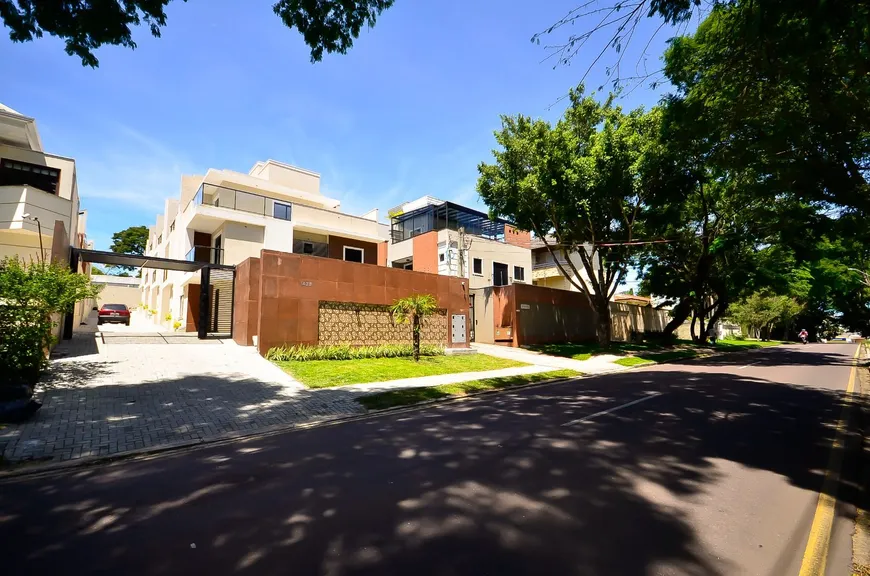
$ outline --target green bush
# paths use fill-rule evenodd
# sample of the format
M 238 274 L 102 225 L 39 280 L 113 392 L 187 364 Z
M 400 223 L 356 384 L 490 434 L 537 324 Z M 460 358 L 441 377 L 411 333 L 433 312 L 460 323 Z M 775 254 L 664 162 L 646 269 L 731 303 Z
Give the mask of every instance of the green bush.
M 51 316 L 72 312 L 77 301 L 97 297 L 100 288 L 91 284 L 89 277 L 71 272 L 67 266 L 52 263 L 38 262 L 27 264 L 16 258 L 0 260 L 0 376 L 0 384 L 18 385 L 22 384 L 33 385 L 38 379 L 40 371 L 47 365 L 47 351 L 54 342 L 53 329 L 58 325 Z
M 738 341 L 744 341 L 747 339 L 746 335 L 742 334 L 743 333 L 739 333 L 734 335 L 729 339 L 732 339 Z
M 301 361 L 324 360 L 348 360 L 374 358 L 412 357 L 414 353 L 413 345 L 382 344 L 373 346 L 332 345 L 328 346 L 295 345 L 287 347 L 280 347 L 272 348 L 266 353 L 266 358 L 273 361 Z M 436 356 L 444 354 L 444 348 L 440 346 L 423 344 L 420 348 L 420 355 L 425 356 Z

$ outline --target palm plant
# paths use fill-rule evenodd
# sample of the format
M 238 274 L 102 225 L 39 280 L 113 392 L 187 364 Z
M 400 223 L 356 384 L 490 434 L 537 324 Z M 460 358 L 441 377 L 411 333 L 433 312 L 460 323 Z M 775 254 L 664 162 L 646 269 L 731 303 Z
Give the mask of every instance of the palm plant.
M 424 318 L 433 314 L 437 311 L 437 302 L 433 295 L 427 294 L 417 294 L 409 297 L 397 299 L 391 306 L 391 314 L 397 323 L 411 323 L 413 336 L 413 356 L 415 361 L 419 361 L 421 333 L 422 322 Z

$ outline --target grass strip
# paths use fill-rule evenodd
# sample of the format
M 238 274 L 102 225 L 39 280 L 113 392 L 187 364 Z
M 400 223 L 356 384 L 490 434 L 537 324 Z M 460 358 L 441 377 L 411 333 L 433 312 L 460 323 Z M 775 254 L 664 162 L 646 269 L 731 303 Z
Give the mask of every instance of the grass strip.
M 363 406 L 370 410 L 376 410 L 419 403 L 425 401 L 466 395 L 472 393 L 505 388 L 559 378 L 576 377 L 583 374 L 568 369 L 506 377 L 492 378 L 428 387 L 397 390 L 368 395 L 358 399 Z

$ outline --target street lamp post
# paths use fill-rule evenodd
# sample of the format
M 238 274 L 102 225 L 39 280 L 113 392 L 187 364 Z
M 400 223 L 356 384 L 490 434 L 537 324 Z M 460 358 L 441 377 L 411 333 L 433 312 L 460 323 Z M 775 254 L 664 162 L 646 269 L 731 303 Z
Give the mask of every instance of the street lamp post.
M 40 259 L 43 264 L 44 262 L 44 251 L 42 235 L 41 228 L 41 223 L 37 217 L 31 217 L 30 213 L 26 213 L 21 216 L 25 219 L 29 219 L 36 222 L 38 227 L 38 231 L 40 250 Z

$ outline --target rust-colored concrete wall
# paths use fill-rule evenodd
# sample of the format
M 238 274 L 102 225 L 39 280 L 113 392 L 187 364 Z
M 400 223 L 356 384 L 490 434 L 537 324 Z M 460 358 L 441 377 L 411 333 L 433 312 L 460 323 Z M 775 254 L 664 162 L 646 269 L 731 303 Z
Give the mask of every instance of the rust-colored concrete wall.
M 434 275 L 373 265 L 345 262 L 340 260 L 263 250 L 259 261 L 260 273 L 254 273 L 255 259 L 247 259 L 252 271 L 241 275 L 237 267 L 236 294 L 247 290 L 249 306 L 246 313 L 241 313 L 237 307 L 234 314 L 244 316 L 245 328 L 234 321 L 234 339 L 240 343 L 250 343 L 254 334 L 258 335 L 258 351 L 263 355 L 272 347 L 284 345 L 318 343 L 319 305 L 320 301 L 389 305 L 398 298 L 418 294 L 431 293 L 448 315 L 468 313 L 468 293 L 465 279 Z M 450 346 L 449 322 L 443 335 L 443 343 Z M 258 306 L 254 307 L 252 296 L 258 292 Z M 467 347 L 468 337 L 466 333 L 466 343 L 456 347 Z
M 505 225 L 505 243 L 526 248 L 530 248 L 531 244 L 530 232 L 521 230 L 509 225 Z
M 253 345 L 253 336 L 257 334 L 259 319 L 259 300 L 260 292 L 259 288 L 261 263 L 260 258 L 250 258 L 237 265 L 236 270 L 233 309 L 233 340 L 238 344 L 248 346 Z
M 514 309 L 516 314 L 515 331 L 515 345 L 519 346 L 555 342 L 569 342 L 590 341 L 595 339 L 595 328 L 594 313 L 585 295 L 581 293 L 524 284 L 514 284 Z
M 438 231 L 430 231 L 413 238 L 413 270 L 417 272 L 423 272 L 433 274 L 438 274 Z
M 363 249 L 364 253 L 364 260 L 366 264 L 378 265 L 378 257 L 379 253 L 378 244 L 337 236 L 329 235 L 328 253 L 330 258 L 340 260 L 344 259 L 343 247 L 346 246 Z
M 187 307 L 186 316 L 186 323 L 185 332 L 196 332 L 198 329 L 201 286 L 198 284 L 189 284 L 187 288 L 187 296 L 186 303 Z

